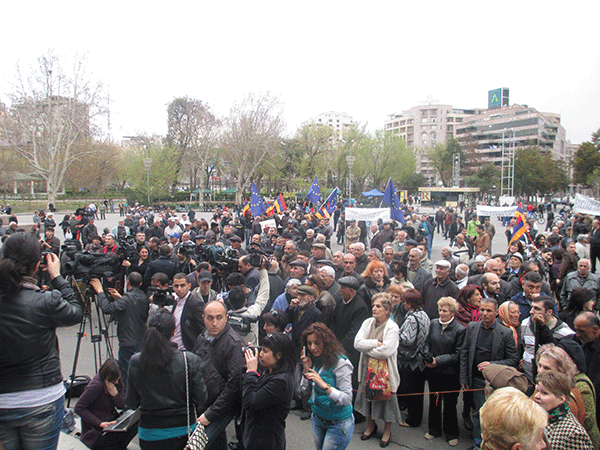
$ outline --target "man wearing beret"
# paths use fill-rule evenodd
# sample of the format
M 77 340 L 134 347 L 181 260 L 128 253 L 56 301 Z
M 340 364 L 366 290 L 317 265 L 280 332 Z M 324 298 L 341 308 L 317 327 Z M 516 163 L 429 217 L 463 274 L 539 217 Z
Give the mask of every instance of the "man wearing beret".
M 355 393 L 358 386 L 358 365 L 360 357 L 360 353 L 354 347 L 354 339 L 362 324 L 370 315 L 370 311 L 362 298 L 355 296 L 360 286 L 359 280 L 352 276 L 345 276 L 338 280 L 342 300 L 336 307 L 333 317 L 333 331 L 337 338 L 345 349 L 348 356 L 354 367 L 352 378 L 352 384 Z

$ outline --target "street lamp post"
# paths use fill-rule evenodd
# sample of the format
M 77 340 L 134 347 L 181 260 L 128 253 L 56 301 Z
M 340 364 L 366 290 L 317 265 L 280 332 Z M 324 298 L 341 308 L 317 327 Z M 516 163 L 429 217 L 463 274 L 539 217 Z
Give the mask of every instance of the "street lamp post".
M 153 161 L 152 158 L 146 157 L 147 158 L 143 158 L 143 160 L 144 166 L 147 172 L 147 189 L 148 207 L 150 207 L 150 181 L 149 176 Z
M 356 159 L 356 158 L 351 154 L 346 157 L 346 161 L 349 169 L 349 202 L 348 206 L 351 207 L 352 193 L 352 169 Z

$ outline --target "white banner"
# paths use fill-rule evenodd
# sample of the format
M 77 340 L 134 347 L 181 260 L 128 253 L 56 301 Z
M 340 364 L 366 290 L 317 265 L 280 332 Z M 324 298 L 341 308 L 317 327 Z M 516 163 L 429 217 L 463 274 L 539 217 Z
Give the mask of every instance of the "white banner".
M 498 217 L 512 217 L 515 213 L 517 209 L 517 206 L 505 207 L 498 207 L 482 205 L 477 205 L 477 217 L 483 216 Z
M 586 197 L 578 193 L 575 196 L 574 207 L 573 211 L 576 213 L 580 213 L 594 215 L 600 215 L 600 202 L 590 197 Z
M 386 208 L 345 208 L 345 217 L 346 221 L 353 220 L 359 221 L 362 220 L 370 222 L 376 222 L 380 218 L 385 221 L 386 220 L 390 220 L 390 207 Z
M 267 226 L 270 228 L 277 228 L 276 222 L 275 219 L 267 219 L 267 220 L 260 222 L 261 228 L 261 230 L 265 231 L 264 230 L 265 226 Z

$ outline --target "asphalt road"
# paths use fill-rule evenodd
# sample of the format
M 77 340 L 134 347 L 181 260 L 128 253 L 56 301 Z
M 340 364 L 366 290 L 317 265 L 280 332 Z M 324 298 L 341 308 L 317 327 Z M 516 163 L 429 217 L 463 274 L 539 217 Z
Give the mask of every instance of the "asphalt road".
M 80 352 L 77 361 L 76 375 L 86 375 L 93 377 L 96 372 L 96 365 L 106 358 L 108 348 L 106 339 L 102 338 L 102 342 L 96 345 L 92 344 L 91 337 L 99 334 L 98 319 L 93 306 L 92 321 L 87 323 L 80 341 Z M 397 424 L 392 425 L 392 440 L 389 448 L 434 449 L 447 449 L 451 448 L 442 437 L 431 441 L 424 440 L 424 435 L 427 431 L 427 423 L 428 399 L 426 396 L 425 403 L 423 422 L 420 428 L 402 428 Z M 310 421 L 300 421 L 299 411 L 292 411 L 287 420 L 286 436 L 288 449 L 296 450 L 306 450 L 314 448 Z M 63 375 L 66 379 L 72 372 L 75 352 L 78 341 L 79 326 L 57 329 L 57 334 L 59 338 L 61 361 Z M 348 449 L 372 449 L 379 448 L 379 439 L 372 439 L 365 441 L 360 441 L 360 435 L 367 426 L 363 423 L 356 425 L 353 437 Z M 433 241 L 432 260 L 435 261 L 440 258 L 441 248 L 449 242 L 441 236 L 436 234 Z M 95 221 L 99 230 L 117 225 L 120 214 L 107 214 L 107 220 Z M 457 448 L 465 449 L 471 446 L 472 442 L 467 431 L 461 425 L 460 430 L 460 441 Z M 110 325 L 108 329 L 109 338 L 115 357 L 118 352 L 118 343 L 116 337 L 116 326 Z M 77 448 L 63 439 L 59 448 Z M 19 220 L 25 222 L 31 222 L 31 215 L 21 214 Z M 230 424 L 228 431 L 230 438 L 234 437 L 233 428 Z M 200 213 L 200 217 L 210 218 L 212 214 L 206 213 Z M 333 238 L 333 250 L 341 250 L 341 246 L 336 245 Z M 463 401 L 459 398 L 459 419 Z M 421 208 L 421 212 L 432 212 L 432 209 Z M 129 448 L 136 448 L 137 437 Z M 62 231 L 58 230 L 57 235 L 63 241 Z M 383 424 L 379 424 L 379 438 Z

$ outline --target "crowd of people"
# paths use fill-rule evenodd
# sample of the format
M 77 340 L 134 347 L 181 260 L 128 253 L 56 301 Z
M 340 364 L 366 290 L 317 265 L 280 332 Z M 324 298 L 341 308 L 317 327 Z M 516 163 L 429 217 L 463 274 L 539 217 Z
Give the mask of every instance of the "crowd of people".
M 81 322 L 83 311 L 64 275 L 73 250 L 114 256 L 119 268 L 110 287 L 100 275 L 89 280 L 101 310 L 117 320 L 118 359 L 106 361 L 80 398 L 75 409 L 82 420 L 82 441 L 90 448 L 125 448 L 136 432 L 142 449 L 183 448 L 197 423 L 205 428 L 209 449 L 285 449 L 285 423 L 290 410 L 297 409 L 303 420 L 310 420 L 316 449 L 347 448 L 357 423 L 366 422 L 362 440 L 378 437 L 383 448 L 392 442 L 392 424 L 414 428 L 422 426 L 425 395 L 430 396 L 426 440 L 442 438 L 451 446 L 459 445 L 459 419 L 472 436 L 475 448 L 544 448 L 549 442 L 554 449 L 600 448 L 595 396 L 600 384 L 600 279 L 595 273 L 595 259 L 600 256 L 600 221 L 576 214 L 570 224 L 560 221 L 541 232 L 529 221 L 522 236 L 514 241 L 515 219 L 508 219 L 503 237 L 488 218 L 478 218 L 472 207 L 459 214 L 449 208 L 420 216 L 407 206 L 404 224 L 384 220 L 371 224 L 347 220 L 339 208 L 328 218 L 320 218 L 298 204 L 274 217 L 276 226 L 262 226 L 264 220 L 238 208 L 218 210 L 210 220 L 195 217 L 195 213 L 122 208 L 117 227 L 98 231 L 95 223 L 97 208 L 80 208 L 66 220 L 62 244 L 47 216 L 38 229 L 10 233 L 4 240 L 0 271 L 2 346 L 0 357 L 0 440 L 5 448 L 42 448 L 38 442 L 55 444 L 64 393 L 54 328 Z M 140 409 L 139 424 L 129 433 L 112 438 L 104 431 L 116 418 L 114 409 Z M 532 435 L 519 434 L 511 417 L 500 420 L 492 404 L 521 411 Z M 40 411 L 53 411 L 44 430 L 26 429 Z M 439 260 L 431 261 L 433 238 L 446 241 Z M 237 441 L 227 444 L 226 427 L 234 421 Z M 335 251 L 334 238 L 343 250 Z

